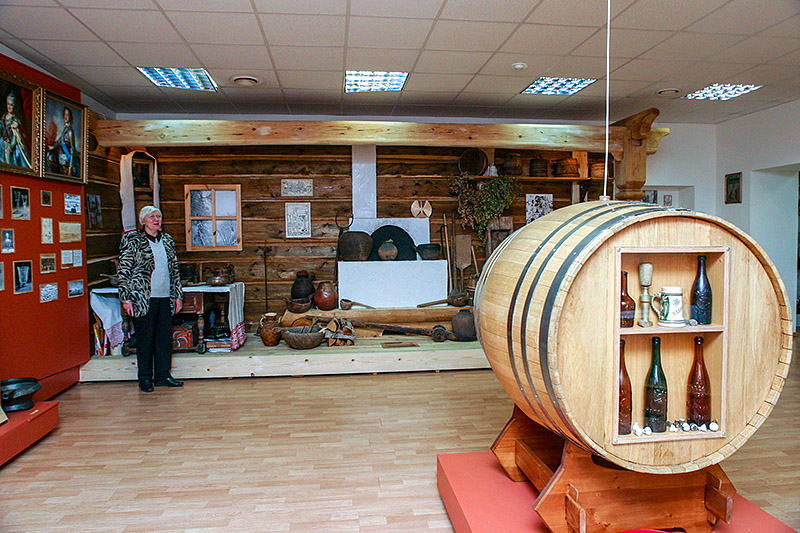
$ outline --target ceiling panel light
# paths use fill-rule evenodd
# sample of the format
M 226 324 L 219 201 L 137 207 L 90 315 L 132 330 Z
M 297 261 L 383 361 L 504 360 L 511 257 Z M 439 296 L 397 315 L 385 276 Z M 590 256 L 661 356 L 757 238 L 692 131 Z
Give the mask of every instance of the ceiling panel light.
M 596 81 L 596 79 L 572 78 L 541 77 L 520 93 L 523 94 L 563 95 L 571 95 L 576 93 Z
M 758 89 L 763 85 L 723 84 L 713 84 L 704 88 L 684 96 L 685 99 L 712 100 L 728 100 Z
M 142 73 L 153 83 L 158 86 L 165 87 L 206 91 L 216 91 L 217 85 L 205 69 L 199 68 L 181 68 L 159 67 L 136 67 Z
M 345 93 L 362 92 L 385 91 L 401 91 L 408 75 L 407 72 L 362 71 L 361 71 L 346 71 L 345 82 Z

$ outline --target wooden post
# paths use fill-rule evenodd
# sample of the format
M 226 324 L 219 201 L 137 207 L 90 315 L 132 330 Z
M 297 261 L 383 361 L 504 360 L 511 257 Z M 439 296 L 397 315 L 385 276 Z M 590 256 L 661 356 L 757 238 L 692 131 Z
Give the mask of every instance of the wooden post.
M 623 126 L 627 129 L 623 142 L 624 147 L 623 152 L 625 157 L 616 165 L 616 176 L 615 183 L 617 200 L 641 200 L 644 196 L 642 189 L 646 182 L 646 157 L 655 153 L 659 140 L 670 131 L 665 129 L 651 130 L 651 125 L 659 113 L 658 109 L 651 108 L 614 123 L 615 126 Z

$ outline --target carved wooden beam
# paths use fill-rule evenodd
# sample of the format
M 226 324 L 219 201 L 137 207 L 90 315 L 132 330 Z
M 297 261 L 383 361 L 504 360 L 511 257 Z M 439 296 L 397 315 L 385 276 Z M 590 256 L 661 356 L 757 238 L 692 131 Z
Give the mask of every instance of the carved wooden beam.
M 100 144 L 106 146 L 276 145 L 357 145 L 361 144 L 483 147 L 602 152 L 605 148 L 605 134 L 603 126 L 577 125 L 479 124 L 445 124 L 367 121 L 257 121 L 235 120 L 109 120 L 97 119 L 92 129 Z M 623 126 L 612 126 L 609 131 L 609 150 L 618 161 L 623 155 L 623 140 L 627 129 Z
M 665 128 L 651 129 L 652 123 L 659 114 L 658 109 L 652 108 L 613 123 L 617 126 L 622 126 L 626 128 L 626 133 L 624 141 L 624 158 L 617 164 L 615 181 L 616 191 L 616 200 L 641 200 L 644 196 L 642 189 L 646 182 L 646 160 L 647 156 L 656 152 L 660 139 L 669 133 L 669 129 Z

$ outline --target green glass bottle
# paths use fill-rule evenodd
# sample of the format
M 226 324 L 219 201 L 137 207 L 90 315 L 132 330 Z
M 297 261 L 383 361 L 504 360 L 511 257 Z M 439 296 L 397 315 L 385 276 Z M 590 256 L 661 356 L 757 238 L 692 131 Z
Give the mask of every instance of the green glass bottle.
M 645 399 L 644 420 L 645 426 L 649 426 L 654 433 L 664 432 L 667 428 L 667 419 L 668 389 L 666 377 L 661 364 L 661 341 L 660 337 L 654 336 L 652 339 L 652 354 L 651 365 L 646 378 L 645 385 Z

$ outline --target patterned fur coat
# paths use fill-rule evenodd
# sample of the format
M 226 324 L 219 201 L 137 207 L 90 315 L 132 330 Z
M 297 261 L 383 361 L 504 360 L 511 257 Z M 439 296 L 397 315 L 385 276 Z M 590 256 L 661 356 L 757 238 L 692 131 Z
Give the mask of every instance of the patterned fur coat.
M 123 235 L 120 245 L 120 249 L 118 269 L 119 286 L 119 296 L 121 301 L 131 301 L 133 305 L 134 317 L 144 316 L 149 308 L 151 285 L 151 276 L 155 266 L 155 260 L 145 232 L 141 228 Z M 170 276 L 170 293 L 172 313 L 175 309 L 175 300 L 182 298 L 183 292 L 181 288 L 177 256 L 173 239 L 169 234 L 162 232 L 161 237 L 163 241 L 167 257 Z

